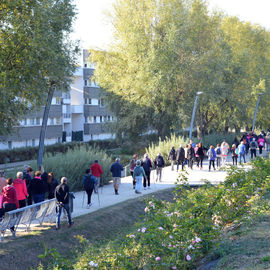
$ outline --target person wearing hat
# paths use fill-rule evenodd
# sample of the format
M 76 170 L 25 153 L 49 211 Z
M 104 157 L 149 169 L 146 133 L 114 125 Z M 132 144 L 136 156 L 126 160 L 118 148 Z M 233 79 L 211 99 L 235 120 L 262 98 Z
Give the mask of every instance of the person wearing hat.
M 120 158 L 116 158 L 115 162 L 112 164 L 110 170 L 112 174 L 114 187 L 115 193 L 115 195 L 119 195 L 118 190 L 119 186 L 121 182 L 121 172 L 123 171 L 123 167 L 120 163 Z
M 92 166 L 90 168 L 92 176 L 94 176 L 96 180 L 94 187 L 94 192 L 97 193 L 98 193 L 98 188 L 100 185 L 100 178 L 102 173 L 103 175 L 103 171 L 101 166 L 98 162 L 98 160 L 95 160 L 94 164 L 92 164 Z
M 133 176 L 136 181 L 135 192 L 137 194 L 141 194 L 142 184 L 142 178 L 145 177 L 146 179 L 146 175 L 144 170 L 142 166 L 141 167 L 141 162 L 142 161 L 138 160 L 136 161 L 136 165 L 134 169 Z

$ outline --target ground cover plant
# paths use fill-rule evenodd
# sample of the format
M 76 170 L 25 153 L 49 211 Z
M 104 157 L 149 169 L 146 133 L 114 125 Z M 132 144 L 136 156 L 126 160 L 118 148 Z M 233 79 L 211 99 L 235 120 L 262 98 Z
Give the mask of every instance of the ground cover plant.
M 202 258 L 219 242 L 225 229 L 237 227 L 249 220 L 256 211 L 254 207 L 270 190 L 270 159 L 258 159 L 252 163 L 252 169 L 248 170 L 242 168 L 230 167 L 225 182 L 217 186 L 213 186 L 208 183 L 197 189 L 192 189 L 187 183 L 185 174 L 181 176 L 175 194 L 174 202 L 161 201 L 153 198 L 148 199 L 145 209 L 145 219 L 119 243 L 109 243 L 106 247 L 96 250 L 86 244 L 85 250 L 80 253 L 76 261 L 62 262 L 61 269 L 111 269 L 193 269 Z M 60 266 L 55 260 L 52 264 L 47 266 L 47 269 L 56 269 Z

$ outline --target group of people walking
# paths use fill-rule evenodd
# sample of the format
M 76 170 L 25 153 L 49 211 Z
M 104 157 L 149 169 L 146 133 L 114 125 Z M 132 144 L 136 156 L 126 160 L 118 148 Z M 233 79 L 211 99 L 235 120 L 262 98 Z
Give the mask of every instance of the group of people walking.
M 259 150 L 259 154 L 261 154 L 264 147 L 269 151 L 270 149 L 270 131 L 267 135 L 262 131 L 260 135 L 257 136 L 254 132 L 244 134 L 239 142 L 236 137 L 230 149 L 229 144 L 224 140 L 221 144 L 217 144 L 215 148 L 212 144 L 208 149 L 204 147 L 202 143 L 195 144 L 191 139 L 190 143 L 184 146 L 180 145 L 180 146 L 176 151 L 173 146 L 167 158 L 171 161 L 171 169 L 174 170 L 174 165 L 177 165 L 176 169 L 178 172 L 180 164 L 183 171 L 185 166 L 188 166 L 188 168 L 193 169 L 194 162 L 198 168 L 202 170 L 203 168 L 203 161 L 206 156 L 209 162 L 208 167 L 210 172 L 212 167 L 215 171 L 215 169 L 226 165 L 228 156 L 231 151 L 232 161 L 233 165 L 237 165 L 239 157 L 239 162 L 241 165 L 242 161 L 246 164 L 246 157 L 250 151 L 250 159 L 256 158 L 257 154 L 257 149 Z

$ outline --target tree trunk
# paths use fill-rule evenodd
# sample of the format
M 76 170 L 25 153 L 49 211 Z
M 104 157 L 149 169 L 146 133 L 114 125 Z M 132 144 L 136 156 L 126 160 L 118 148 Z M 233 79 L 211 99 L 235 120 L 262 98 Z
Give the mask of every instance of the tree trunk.
M 39 147 L 38 152 L 37 165 L 39 169 L 41 165 L 42 167 L 44 152 L 44 143 L 46 134 L 47 124 L 49 113 L 53 96 L 54 95 L 55 87 L 54 83 L 51 83 L 48 94 L 47 99 L 46 105 L 44 111 L 43 117 L 41 130 L 40 132 Z

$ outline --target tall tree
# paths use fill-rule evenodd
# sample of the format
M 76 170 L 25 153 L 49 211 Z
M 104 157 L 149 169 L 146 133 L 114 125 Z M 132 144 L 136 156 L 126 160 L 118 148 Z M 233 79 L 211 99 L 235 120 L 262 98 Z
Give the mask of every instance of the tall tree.
M 44 105 L 48 92 L 52 82 L 60 89 L 65 89 L 68 85 L 75 66 L 75 59 L 77 51 L 77 46 L 68 40 L 68 34 L 70 33 L 73 19 L 75 15 L 74 6 L 71 0 L 46 0 L 42 1 L 28 0 L 2 0 L 0 3 L 0 80 L 1 106 L 0 121 L 2 124 L 0 131 L 2 133 L 10 130 L 14 124 L 18 124 L 18 119 L 29 110 Z
M 44 105 L 46 99 L 50 101 L 53 95 L 55 87 L 62 90 L 67 89 L 71 79 L 75 66 L 76 58 L 78 51 L 77 45 L 69 40 L 68 36 L 72 29 L 72 24 L 75 13 L 75 7 L 72 0 L 45 0 L 41 1 L 29 0 L 1 0 L 0 5 L 0 78 L 1 105 L 0 122 L 3 123 L 0 133 L 9 132 L 22 116 L 29 111 Z M 42 132 L 46 133 L 47 117 L 45 112 L 43 120 Z M 47 101 L 46 112 L 50 107 L 50 102 Z M 41 148 L 42 152 L 44 141 L 40 140 Z

